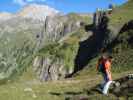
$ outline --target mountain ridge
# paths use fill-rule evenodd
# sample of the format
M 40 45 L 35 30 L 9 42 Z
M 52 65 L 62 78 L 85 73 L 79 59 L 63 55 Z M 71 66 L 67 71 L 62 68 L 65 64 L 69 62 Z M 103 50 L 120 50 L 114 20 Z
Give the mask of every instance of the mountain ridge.
M 0 12 L 0 20 L 7 20 L 13 17 L 14 15 L 12 13 L 6 12 Z
M 14 13 L 4 12 L 0 12 L 0 20 L 7 20 L 13 17 L 14 16 L 15 17 L 30 18 L 36 20 L 45 21 L 46 17 L 47 16 L 51 16 L 51 17 L 61 14 L 59 11 L 53 8 L 46 5 L 36 4 L 31 4 L 27 5 L 20 9 L 18 12 Z
M 50 17 L 55 16 L 60 13 L 59 12 L 58 10 L 57 12 L 57 10 L 46 5 L 33 4 L 29 4 L 31 5 L 28 5 L 22 8 L 17 14 L 19 16 L 26 18 L 30 18 L 34 19 L 43 20 L 44 21 L 47 15 L 48 16 L 52 16 Z

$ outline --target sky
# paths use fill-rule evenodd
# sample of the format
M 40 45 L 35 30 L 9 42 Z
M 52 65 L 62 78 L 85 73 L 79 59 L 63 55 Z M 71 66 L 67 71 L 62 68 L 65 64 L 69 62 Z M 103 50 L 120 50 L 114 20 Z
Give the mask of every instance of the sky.
M 47 5 L 60 11 L 60 12 L 67 13 L 73 12 L 80 13 L 91 13 L 95 11 L 97 7 L 98 8 L 106 9 L 107 8 L 110 3 L 111 5 L 111 3 L 116 5 L 120 5 L 126 2 L 128 0 L 0 0 L 0 12 L 8 12 L 15 13 L 19 11 L 20 9 L 26 5 L 34 3 L 38 4 L 42 4 Z

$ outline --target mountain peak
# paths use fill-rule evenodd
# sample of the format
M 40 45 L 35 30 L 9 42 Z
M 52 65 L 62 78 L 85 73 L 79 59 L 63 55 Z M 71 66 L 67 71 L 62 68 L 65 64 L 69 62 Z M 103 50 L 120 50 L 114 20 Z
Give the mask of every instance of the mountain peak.
M 32 4 L 28 5 L 26 5 L 26 6 L 22 8 L 18 14 L 18 15 L 22 17 L 36 19 L 40 20 L 44 20 L 46 17 L 47 16 L 54 16 L 60 13 L 59 12 L 59 11 L 46 5 Z
M 0 19 L 5 20 L 10 19 L 13 15 L 13 14 L 6 12 L 1 12 L 0 15 Z

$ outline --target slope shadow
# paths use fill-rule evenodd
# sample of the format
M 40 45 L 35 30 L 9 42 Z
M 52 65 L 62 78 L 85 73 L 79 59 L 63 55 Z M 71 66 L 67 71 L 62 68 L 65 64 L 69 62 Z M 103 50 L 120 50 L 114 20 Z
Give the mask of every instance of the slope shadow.
M 95 93 L 102 94 L 102 92 L 100 88 L 100 84 L 97 85 L 88 90 L 86 90 L 87 95 L 94 95 Z
M 51 95 L 59 96 L 63 94 L 56 92 L 55 92 L 49 92 L 50 96 Z
M 84 93 L 82 92 L 78 92 L 74 91 L 76 92 L 71 91 L 73 92 L 70 91 L 68 92 L 63 93 L 66 95 L 79 95 Z
M 52 92 L 48 93 L 51 95 L 58 96 L 63 96 L 64 98 L 64 100 L 88 100 L 88 99 L 87 95 L 83 95 L 85 94 L 84 91 L 67 91 L 63 93 Z
M 71 96 L 83 94 L 83 92 L 77 91 L 79 92 L 74 91 L 76 92 L 72 91 L 68 91 L 63 93 L 53 92 L 49 92 L 49 94 L 58 96 L 63 95 L 73 95 Z
M 94 25 L 89 25 L 85 27 L 86 31 L 92 31 L 93 33 L 93 35 L 86 40 L 82 42 L 79 43 L 79 47 L 78 52 L 75 58 L 75 66 L 74 73 L 75 73 L 80 70 L 81 70 L 88 64 L 91 59 L 97 55 L 97 54 L 101 49 L 102 48 L 104 47 L 104 43 L 107 36 L 109 32 L 108 28 L 107 30 L 108 24 L 109 19 L 105 16 L 103 16 L 102 20 L 98 27 L 94 27 Z
M 112 43 L 107 46 L 108 51 L 110 49 L 112 49 L 116 46 L 121 43 L 123 43 L 122 39 L 124 39 L 120 36 L 125 32 L 127 32 L 126 34 L 127 36 L 123 37 L 127 39 L 126 40 L 129 46 L 133 47 L 133 33 L 132 35 L 133 31 L 133 20 L 131 20 L 123 26 L 120 31 L 117 37 L 113 42 L 112 40 Z M 128 35 L 128 39 L 127 37 Z M 128 33 L 128 34 L 127 35 L 127 33 Z M 120 37 L 121 37 L 121 38 L 120 39 Z

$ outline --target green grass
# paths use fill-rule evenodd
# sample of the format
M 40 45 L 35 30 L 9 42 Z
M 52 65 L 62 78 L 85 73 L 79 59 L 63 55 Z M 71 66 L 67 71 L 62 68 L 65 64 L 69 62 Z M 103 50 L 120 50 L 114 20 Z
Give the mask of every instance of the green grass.
M 1 72 L 0 76 L 1 74 L 0 82 L 1 82 L 5 81 L 4 82 L 9 79 L 12 79 L 13 77 L 17 77 L 21 75 L 27 67 L 27 65 L 28 67 L 30 63 L 31 64 L 32 57 L 33 51 L 33 44 L 31 44 L 31 40 L 27 37 L 21 33 L 13 33 L 15 34 L 4 33 L 3 37 L 0 41 L 1 42 L 0 45 L 0 53 L 1 51 L 0 62 L 1 62 L 0 65 Z M 6 41 L 6 45 L 5 43 Z
M 13 83 L 8 83 L 5 85 L 0 86 L 1 91 L 0 94 L 0 98 L 3 100 L 19 100 L 17 99 L 21 100 L 25 99 L 26 100 L 35 100 L 33 99 L 39 100 L 43 100 L 41 99 L 47 100 L 51 100 L 51 98 L 55 100 L 64 100 L 65 98 L 65 93 L 70 92 L 74 93 L 83 92 L 83 90 L 86 86 L 87 84 L 86 80 L 82 80 L 81 82 L 81 80 L 77 81 L 71 80 L 61 81 L 49 82 L 43 83 L 43 84 L 37 81 L 36 82 L 34 85 L 33 81 L 25 80 L 21 81 L 17 81 Z M 29 91 L 25 92 L 24 89 L 27 88 L 31 88 L 32 90 L 33 91 Z M 34 97 L 34 93 L 37 97 L 35 99 Z M 55 94 L 59 94 L 59 96 L 53 95 Z
M 110 23 L 113 27 L 114 25 L 118 27 L 119 26 L 120 26 L 133 19 L 133 10 L 132 12 L 133 7 L 132 4 L 133 6 L 133 1 L 131 0 L 127 2 L 123 5 L 119 7 L 115 8 L 114 12 L 113 13 L 110 17 Z
M 84 24 L 92 23 L 92 20 L 90 16 L 88 15 L 89 16 L 85 15 L 87 16 L 81 16 L 78 14 L 74 13 L 70 13 L 67 15 L 70 19 L 70 21 L 76 21 L 76 20 L 86 23 Z
M 118 98 L 112 94 L 108 94 L 110 95 L 108 97 L 96 92 L 90 89 L 92 89 L 93 88 L 102 81 L 102 78 L 100 74 L 96 74 L 96 72 L 92 73 L 86 72 L 87 73 L 85 74 L 79 74 L 81 73 L 85 73 L 85 71 L 89 71 L 87 70 L 83 70 L 77 75 L 73 78 L 59 81 L 48 82 L 42 83 L 40 81 L 36 80 L 32 71 L 30 67 L 28 70 L 28 72 L 25 72 L 24 75 L 17 79 L 13 82 L 8 81 L 8 83 L 1 85 L 0 86 L 0 96 L 1 100 L 39 100 L 52 100 L 50 99 L 57 100 L 65 100 L 65 98 L 69 98 L 69 97 L 74 99 L 81 97 L 86 97 L 92 100 L 99 98 L 102 100 L 107 100 L 110 98 L 111 100 L 115 100 Z M 117 73 L 113 73 L 113 79 L 116 79 L 126 75 L 129 73 L 133 72 L 133 71 L 126 71 L 128 72 Z M 126 97 L 119 97 L 124 99 Z

